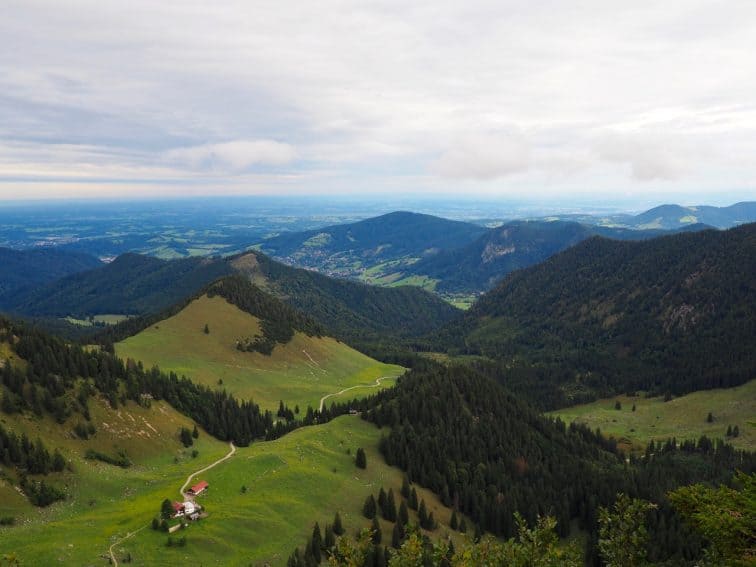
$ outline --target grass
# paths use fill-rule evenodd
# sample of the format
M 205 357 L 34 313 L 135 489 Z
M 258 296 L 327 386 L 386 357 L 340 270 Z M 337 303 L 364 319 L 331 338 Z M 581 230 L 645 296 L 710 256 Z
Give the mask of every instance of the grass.
M 103 323 L 107 325 L 114 325 L 129 318 L 129 315 L 111 314 L 104 314 L 100 315 L 95 315 L 92 320 L 96 323 Z M 80 319 L 72 317 L 67 317 L 63 319 L 71 324 L 88 327 L 88 326 L 92 326 L 92 321 L 85 319 Z
M 259 321 L 218 296 L 211 298 L 205 296 L 194 301 L 178 314 L 116 345 L 116 353 L 121 357 L 142 361 L 147 366 L 158 365 L 162 370 L 175 372 L 212 387 L 222 387 L 242 398 L 251 398 L 265 409 L 276 410 L 281 399 L 292 408 L 297 404 L 303 412 L 308 405 L 318 408 L 321 397 L 352 386 L 373 384 L 378 377 L 397 376 L 403 372 L 402 367 L 380 363 L 334 339 L 309 337 L 299 332 L 287 345 L 277 345 L 271 356 L 255 353 L 240 352 L 235 348 L 236 340 L 259 334 Z M 209 335 L 202 332 L 206 323 L 209 327 Z M 385 381 L 385 387 L 391 386 L 391 381 Z
M 149 410 L 132 403 L 113 411 L 103 400 L 90 400 L 90 410 L 98 432 L 88 441 L 78 440 L 71 432 L 78 416 L 61 425 L 48 418 L 1 414 L 4 428 L 26 433 L 31 439 L 42 438 L 49 449 L 59 448 L 74 470 L 48 475 L 45 480 L 65 490 L 68 498 L 47 508 L 36 508 L 20 495 L 7 480 L 0 482 L 0 516 L 15 516 L 16 526 L 0 528 L 0 554 L 14 552 L 19 556 L 22 565 L 96 565 L 105 563 L 100 557 L 118 535 L 137 528 L 156 513 L 163 498 L 173 496 L 189 473 L 227 453 L 227 445 L 214 439 L 202 431 L 194 446 L 186 450 L 178 440 L 179 427 L 192 427 L 191 421 L 162 402 L 154 402 Z M 84 459 L 88 448 L 114 455 L 119 450 L 124 450 L 134 463 L 127 469 Z M 194 448 L 200 453 L 196 459 L 190 455 Z
M 118 558 L 130 552 L 134 565 L 171 565 L 189 558 L 199 565 L 283 565 L 295 545 L 303 545 L 315 520 L 324 528 L 338 510 L 348 532 L 370 525 L 361 515 L 362 504 L 369 493 L 377 494 L 380 487 L 393 488 L 399 506 L 402 472 L 385 464 L 378 451 L 381 430 L 355 416 L 343 416 L 326 424 L 300 429 L 276 441 L 258 443 L 239 449 L 233 457 L 200 477 L 210 483 L 209 491 L 200 500 L 210 516 L 176 535 L 187 537 L 187 547 L 167 549 L 165 534 L 146 529 L 115 548 Z M 227 452 L 227 445 L 211 439 L 203 431 L 197 444 L 201 455 L 196 459 L 182 457 L 176 464 L 172 456 L 185 450 L 172 440 L 162 449 L 152 442 L 129 470 L 73 459 L 77 473 L 61 474 L 56 483 L 69 485 L 70 499 L 41 511 L 27 505 L 17 526 L 0 529 L 0 553 L 15 552 L 25 565 L 73 564 L 82 565 L 107 564 L 101 557 L 111 544 L 150 522 L 164 498 L 175 498 L 187 474 L 209 464 Z M 418 493 L 442 526 L 432 534 L 438 537 L 447 534 L 451 511 L 443 507 L 433 494 L 418 487 Z M 184 419 L 169 408 L 157 405 L 150 410 L 131 406 L 128 411 L 145 412 L 156 425 L 163 415 L 178 422 L 165 424 L 168 432 Z M 364 471 L 353 464 L 357 447 L 365 448 L 368 464 Z M 0 515 L 19 515 L 18 505 L 9 504 L 2 492 Z M 73 451 L 71 445 L 87 443 L 67 439 L 52 430 L 53 438 L 65 445 L 66 454 Z M 383 535 L 390 540 L 391 525 L 382 522 Z M 98 407 L 98 416 L 102 410 L 112 422 L 117 413 Z M 464 537 L 453 533 L 456 545 Z M 101 441 L 105 446 L 112 441 L 110 437 Z
M 703 435 L 713 438 L 724 438 L 728 425 L 739 425 L 740 437 L 727 439 L 736 447 L 749 450 L 756 450 L 756 379 L 736 388 L 699 391 L 665 402 L 660 398 L 652 398 L 619 396 L 552 412 L 552 416 L 558 416 L 568 423 L 574 421 L 586 424 L 593 429 L 598 428 L 606 435 L 615 437 L 625 445 L 637 450 L 645 448 L 650 440 L 665 440 L 673 436 L 679 441 L 687 439 L 696 439 Z M 708 423 L 707 416 L 710 411 L 715 421 Z M 621 410 L 614 409 L 616 400 L 621 403 Z M 637 411 L 631 411 L 634 403 Z
M 370 524 L 361 514 L 362 503 L 369 493 L 377 493 L 381 486 L 393 489 L 398 499 L 402 476 L 400 471 L 384 464 L 377 451 L 380 430 L 356 417 L 344 416 L 324 425 L 300 429 L 281 439 L 239 450 L 231 460 L 205 474 L 211 488 L 201 500 L 210 514 L 206 520 L 193 525 L 185 532 L 188 542 L 186 549 L 165 551 L 165 535 L 149 531 L 142 532 L 123 546 L 135 557 L 137 564 L 169 565 L 189 554 L 196 563 L 207 565 L 266 564 L 283 565 L 294 547 L 303 545 L 311 532 L 313 522 L 318 521 L 322 529 L 333 520 L 334 513 L 339 510 L 345 528 L 350 532 Z M 423 497 L 436 517 L 448 526 L 450 514 L 431 493 L 421 490 L 418 495 Z M 354 466 L 354 453 L 358 447 L 366 448 L 368 467 L 364 471 Z M 390 524 L 383 524 L 384 538 L 390 538 Z M 241 486 L 247 486 L 247 493 L 242 493 Z

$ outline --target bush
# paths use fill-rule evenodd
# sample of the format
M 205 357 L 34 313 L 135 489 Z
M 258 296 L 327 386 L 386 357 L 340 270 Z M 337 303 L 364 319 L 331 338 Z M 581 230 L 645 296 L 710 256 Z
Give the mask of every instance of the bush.
M 115 457 L 113 457 L 90 448 L 85 452 L 85 458 L 89 460 L 96 460 L 124 468 L 130 467 L 132 463 L 124 451 L 119 451 Z
M 0 517 L 0 525 L 5 526 L 10 526 L 15 524 L 15 518 L 11 516 L 8 516 L 4 517 Z

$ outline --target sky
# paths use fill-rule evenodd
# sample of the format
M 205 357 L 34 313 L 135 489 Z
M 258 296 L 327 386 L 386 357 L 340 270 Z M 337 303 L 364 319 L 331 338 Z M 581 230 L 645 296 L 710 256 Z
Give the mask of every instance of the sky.
M 724 204 L 756 198 L 756 1 L 681 1 L 507 1 L 279 1 L 5 0 L 0 4 L 0 199 L 225 195 L 438 195 L 564 202 L 569 199 Z

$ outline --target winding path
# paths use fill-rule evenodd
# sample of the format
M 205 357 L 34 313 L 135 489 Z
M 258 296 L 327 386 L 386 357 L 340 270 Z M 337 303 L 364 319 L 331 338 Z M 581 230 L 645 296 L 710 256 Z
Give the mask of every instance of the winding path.
M 232 457 L 237 450 L 232 441 L 229 444 L 230 450 L 228 454 L 209 465 L 193 473 L 187 477 L 186 481 L 180 490 L 181 498 L 188 498 L 191 496 L 185 494 L 184 491 L 193 478 L 209 470 Z M 118 562 L 114 552 L 114 548 L 128 539 L 132 537 L 149 526 L 150 524 L 140 527 L 133 532 L 128 532 L 126 536 L 115 542 L 109 547 L 109 553 L 112 565 L 116 567 L 118 566 Z
M 184 492 L 186 488 L 192 480 L 195 477 L 209 470 L 232 457 L 236 453 L 236 448 L 232 442 L 229 443 L 230 450 L 228 454 L 202 469 L 191 474 L 187 477 L 186 481 L 180 490 L 180 493 L 183 498 L 191 498 L 191 495 L 188 495 Z
M 385 376 L 377 378 L 374 384 L 358 385 L 346 388 L 338 392 L 325 395 L 321 398 L 319 407 L 319 411 L 322 412 L 325 402 L 328 398 L 338 396 L 348 391 L 359 388 L 372 388 L 379 387 L 381 382 L 386 379 L 395 379 L 399 376 Z

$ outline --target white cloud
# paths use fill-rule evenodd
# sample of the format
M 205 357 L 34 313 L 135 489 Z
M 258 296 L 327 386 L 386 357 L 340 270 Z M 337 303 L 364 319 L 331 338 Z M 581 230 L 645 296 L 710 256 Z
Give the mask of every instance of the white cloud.
M 452 193 L 463 182 L 467 191 L 529 197 L 576 190 L 612 195 L 620 187 L 654 196 L 661 186 L 679 192 L 696 189 L 714 194 L 737 184 L 739 188 L 756 187 L 756 108 L 752 102 L 756 86 L 756 2 L 731 0 L 725 9 L 706 0 L 542 2 L 511 0 L 350 2 L 346 0 L 259 2 L 224 0 L 201 2 L 131 0 L 127 11 L 120 3 L 91 0 L 4 0 L 0 32 L 0 199 L 14 195 L 22 180 L 110 176 L 123 184 L 148 178 L 167 192 L 182 192 L 179 181 L 233 183 L 246 175 L 270 175 L 264 186 L 307 192 L 341 186 L 403 192 L 441 187 Z
M 167 162 L 179 166 L 183 165 L 197 170 L 210 171 L 222 173 L 238 173 L 248 171 L 255 166 L 284 166 L 294 161 L 297 156 L 295 148 L 288 144 L 270 140 L 237 140 L 227 142 L 192 146 L 173 149 L 165 152 L 164 157 Z
M 433 165 L 432 169 L 442 176 L 454 178 L 489 180 L 498 178 L 524 171 L 528 168 L 530 161 L 530 148 L 522 136 L 517 133 L 497 134 L 479 133 L 457 136 L 452 142 L 452 147 L 445 151 Z

